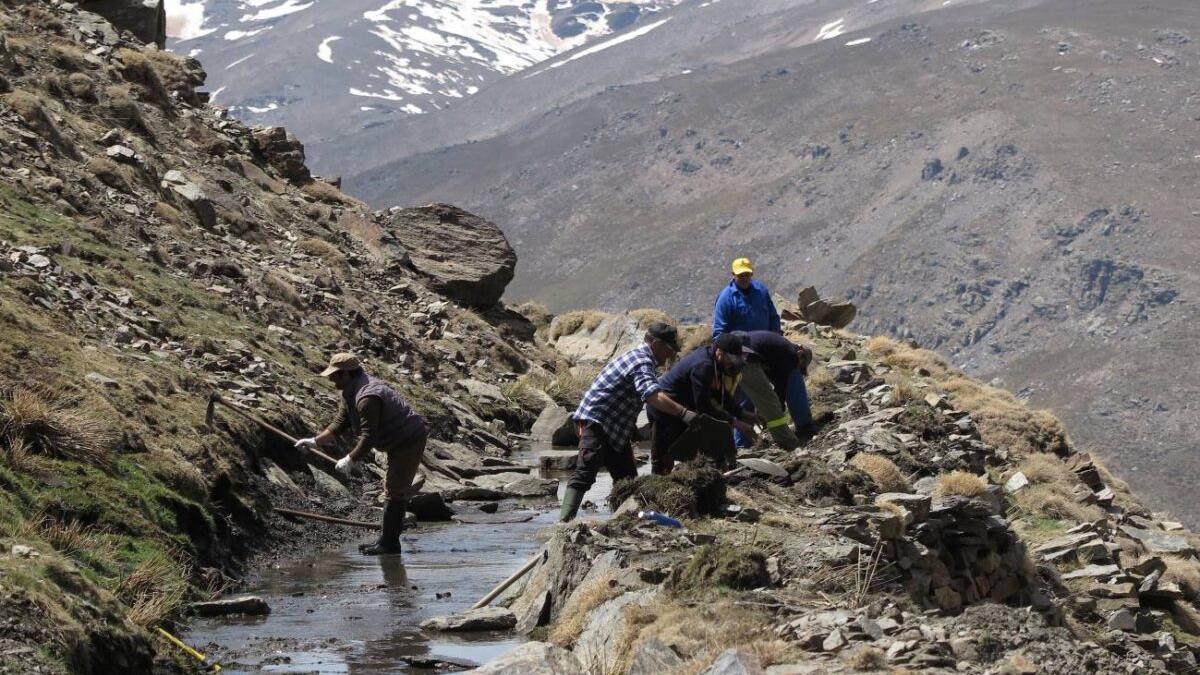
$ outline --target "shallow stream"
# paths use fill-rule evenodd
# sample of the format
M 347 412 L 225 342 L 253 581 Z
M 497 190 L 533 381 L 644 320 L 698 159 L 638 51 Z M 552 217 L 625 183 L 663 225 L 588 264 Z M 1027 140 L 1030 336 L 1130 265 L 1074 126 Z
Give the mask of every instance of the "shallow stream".
M 547 527 L 557 521 L 558 502 L 545 499 L 517 503 L 515 512 L 535 515 L 528 522 L 497 524 L 426 524 L 403 535 L 403 556 L 366 557 L 358 553 L 356 543 L 290 560 L 261 572 L 244 591 L 264 598 L 273 610 L 268 617 L 197 619 L 183 638 L 220 662 L 225 673 L 353 673 L 357 674 L 431 672 L 412 663 L 434 658 L 482 663 L 506 651 L 522 639 L 510 633 L 451 634 L 421 631 L 418 624 L 425 619 L 466 610 L 507 576 L 518 569 L 543 545 Z M 606 497 L 612 485 L 608 475 L 603 471 L 585 500 L 596 503 L 598 509 L 580 511 L 581 520 L 607 516 Z M 517 461 L 535 463 L 533 452 L 516 457 Z M 544 476 L 560 478 L 560 499 L 567 476 L 558 473 Z M 502 512 L 513 503 L 503 502 Z

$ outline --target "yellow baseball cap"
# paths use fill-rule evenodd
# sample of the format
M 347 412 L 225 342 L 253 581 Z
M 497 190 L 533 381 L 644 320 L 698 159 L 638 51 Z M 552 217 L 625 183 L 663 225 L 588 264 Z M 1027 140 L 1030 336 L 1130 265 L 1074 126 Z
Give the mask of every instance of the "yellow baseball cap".
M 750 260 L 747 258 L 738 258 L 733 261 L 732 266 L 732 273 L 735 275 L 746 273 L 753 273 L 753 269 Z

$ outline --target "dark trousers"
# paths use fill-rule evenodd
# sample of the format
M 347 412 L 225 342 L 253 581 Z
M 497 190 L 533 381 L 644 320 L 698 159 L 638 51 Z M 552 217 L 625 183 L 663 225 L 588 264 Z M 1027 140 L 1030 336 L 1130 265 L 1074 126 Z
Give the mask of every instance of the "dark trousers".
M 670 450 L 674 444 L 686 430 L 687 426 L 681 418 L 651 409 L 648 414 L 653 423 L 651 439 L 651 450 L 652 472 L 657 475 L 666 475 L 672 472 L 674 464 L 674 460 Z
M 575 472 L 568 483 L 569 487 L 585 492 L 593 486 L 600 468 L 606 468 L 610 474 L 614 483 L 627 478 L 634 478 L 637 474 L 636 465 L 631 446 L 627 443 L 621 448 L 615 448 L 610 444 L 602 431 L 594 423 L 584 422 L 578 426 L 580 441 Z

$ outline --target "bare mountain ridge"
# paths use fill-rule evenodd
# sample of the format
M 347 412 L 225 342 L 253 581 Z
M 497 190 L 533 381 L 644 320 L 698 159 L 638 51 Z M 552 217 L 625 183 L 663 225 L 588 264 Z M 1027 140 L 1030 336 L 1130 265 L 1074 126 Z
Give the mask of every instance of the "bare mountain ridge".
M 730 31 L 781 37 L 775 51 L 758 43 L 752 58 L 645 81 L 632 64 L 660 47 L 643 37 L 607 51 L 597 72 L 622 63 L 629 85 L 608 86 L 545 109 L 532 79 L 513 84 L 531 101 L 523 119 L 496 86 L 447 115 L 473 141 L 408 156 L 348 178 L 352 191 L 378 203 L 417 203 L 450 197 L 504 225 L 521 258 L 510 298 L 542 300 L 552 307 L 657 305 L 693 318 L 704 318 L 732 254 L 752 254 L 772 288 L 787 296 L 808 283 L 855 300 L 862 308 L 859 330 L 897 334 L 946 351 L 977 375 L 993 378 L 1064 415 L 1076 439 L 1100 448 L 1156 504 L 1196 519 L 1188 491 L 1196 470 L 1189 420 L 1196 386 L 1181 375 L 1182 356 L 1195 348 L 1196 201 L 1187 188 L 1197 181 L 1195 74 L 1200 12 L 1182 1 L 1135 7 L 1119 2 L 983 3 L 927 12 L 796 48 L 782 34 L 741 25 Z M 589 82 L 588 58 L 559 67 L 553 77 Z M 432 118 L 419 121 L 421 144 L 437 137 Z M 763 18 L 771 27 L 785 24 L 783 11 Z M 491 103 L 497 115 L 470 117 Z M 815 5 L 792 10 L 815 18 Z

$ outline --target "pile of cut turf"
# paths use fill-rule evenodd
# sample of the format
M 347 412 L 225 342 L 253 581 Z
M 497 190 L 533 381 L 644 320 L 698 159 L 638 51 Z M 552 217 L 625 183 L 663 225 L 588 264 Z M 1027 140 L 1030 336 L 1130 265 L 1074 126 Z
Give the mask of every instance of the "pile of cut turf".
M 677 518 L 687 518 L 719 514 L 726 501 L 725 492 L 726 485 L 722 473 L 709 465 L 686 464 L 667 476 L 652 475 L 621 481 L 614 485 L 608 499 L 611 507 L 615 509 L 631 497 L 635 498 L 642 509 L 653 510 Z

